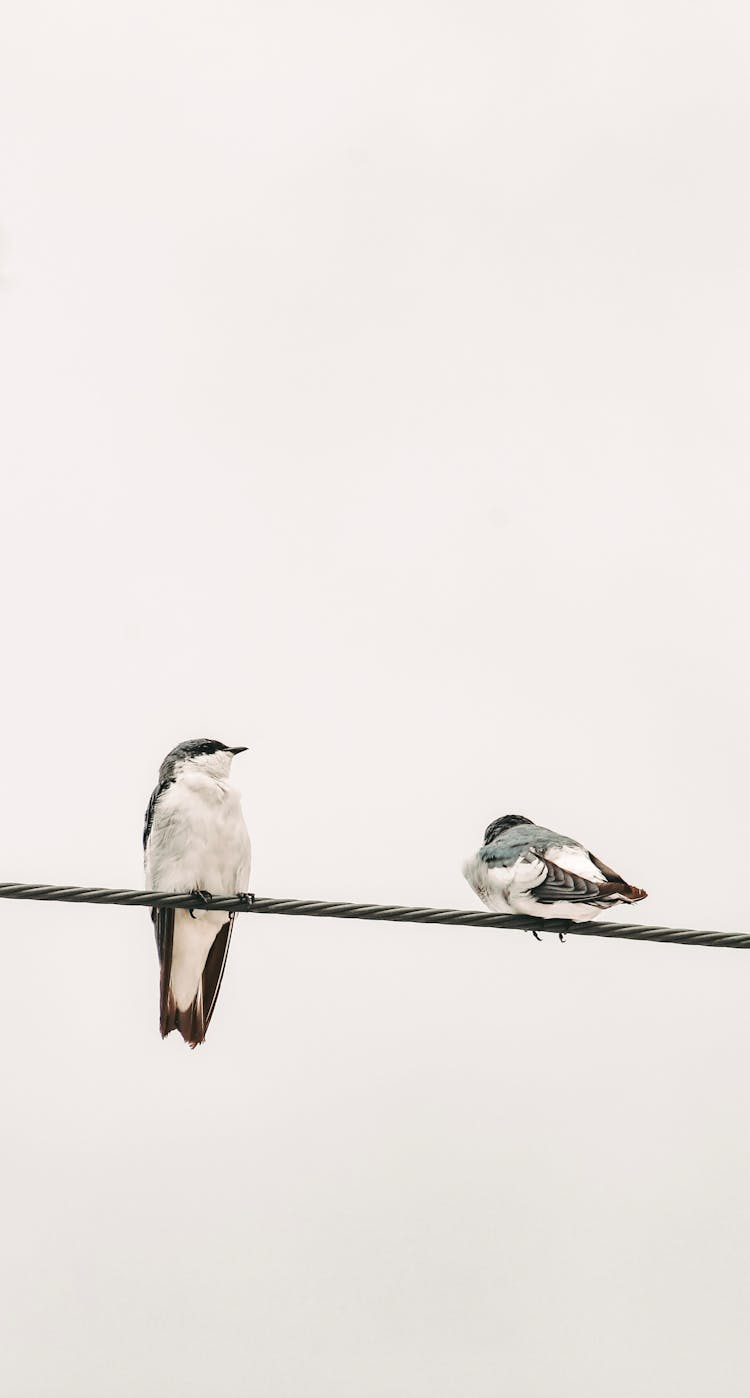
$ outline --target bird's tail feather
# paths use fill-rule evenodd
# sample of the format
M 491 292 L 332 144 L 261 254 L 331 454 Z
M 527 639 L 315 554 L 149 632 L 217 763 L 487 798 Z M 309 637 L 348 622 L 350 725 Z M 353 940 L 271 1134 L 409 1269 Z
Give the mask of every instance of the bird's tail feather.
M 629 903 L 643 900 L 648 896 L 646 891 L 619 879 L 618 881 L 608 881 L 600 886 L 603 894 L 615 901 L 620 901 Z
M 169 988 L 161 1017 L 160 1028 L 163 1039 L 175 1028 L 192 1049 L 205 1040 L 205 1026 L 203 1010 L 202 984 L 195 999 L 189 1007 L 182 1010 L 177 1007 L 174 996 Z
M 210 948 L 194 999 L 186 1008 L 180 1009 L 177 1005 L 172 985 L 172 963 L 176 910 L 169 908 L 154 908 L 153 918 L 160 963 L 160 1031 L 163 1038 L 176 1029 L 191 1048 L 204 1041 L 216 1002 L 224 971 L 234 918 L 232 913 L 218 931 Z
M 203 985 L 201 980 L 195 999 L 186 1009 L 178 1009 L 171 984 L 172 957 L 174 936 L 175 910 L 170 908 L 155 908 L 152 912 L 160 964 L 160 1032 L 163 1039 L 176 1028 L 192 1049 L 205 1040 L 206 1025 L 203 1010 Z
M 606 878 L 599 882 L 575 873 L 559 865 L 542 854 L 536 854 L 536 860 L 546 868 L 546 877 L 542 883 L 537 883 L 533 890 L 533 897 L 540 903 L 566 902 L 588 904 L 604 908 L 621 903 L 630 903 L 642 900 L 647 896 L 646 891 L 628 883 L 598 860 L 594 861 Z

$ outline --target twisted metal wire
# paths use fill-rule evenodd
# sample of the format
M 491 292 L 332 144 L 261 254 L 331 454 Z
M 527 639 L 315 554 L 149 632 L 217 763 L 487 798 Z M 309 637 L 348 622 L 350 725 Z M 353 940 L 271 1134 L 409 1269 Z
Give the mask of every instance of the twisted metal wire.
M 599 937 L 743 949 L 750 949 L 750 934 L 605 922 L 576 923 L 539 917 L 504 915 L 452 909 L 290 899 L 257 898 L 250 904 L 238 896 L 211 896 L 209 906 L 217 911 L 320 917 L 494 928 Z M 197 894 L 15 883 L 0 883 L 0 898 L 145 907 L 204 908 L 207 904 Z

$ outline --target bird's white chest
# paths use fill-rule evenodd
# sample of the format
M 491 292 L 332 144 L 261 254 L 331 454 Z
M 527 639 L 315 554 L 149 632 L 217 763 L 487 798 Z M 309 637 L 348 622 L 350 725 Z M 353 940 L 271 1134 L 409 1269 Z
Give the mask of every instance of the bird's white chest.
M 162 795 L 157 805 L 146 855 L 146 872 L 150 886 L 175 891 L 197 887 L 220 893 L 231 893 L 247 889 L 250 869 L 250 843 L 241 808 L 239 793 L 233 788 L 201 774 L 180 776 Z

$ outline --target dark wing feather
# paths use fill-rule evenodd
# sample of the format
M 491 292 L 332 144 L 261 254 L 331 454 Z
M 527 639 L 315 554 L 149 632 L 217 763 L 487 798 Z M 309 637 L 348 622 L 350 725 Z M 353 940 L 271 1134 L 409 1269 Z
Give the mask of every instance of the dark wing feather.
M 157 787 L 151 795 L 145 815 L 143 835 L 143 846 L 145 852 L 153 822 L 156 805 L 161 788 Z
M 561 901 L 592 904 L 625 901 L 638 901 L 647 896 L 643 890 L 630 885 L 592 856 L 592 860 L 605 876 L 605 882 L 599 883 L 567 870 L 535 851 L 547 871 L 545 880 L 528 892 L 540 903 L 550 903 Z
M 601 885 L 569 871 L 535 851 L 547 871 L 544 881 L 529 891 L 536 900 L 542 903 L 549 903 L 559 901 L 594 902 L 601 897 Z
M 160 965 L 160 1031 L 163 1037 L 175 1027 L 174 1020 L 168 1024 L 170 1016 L 169 989 L 171 973 L 174 921 L 174 909 L 163 907 L 152 909 L 152 917 L 155 927 L 155 936 Z
M 153 823 L 155 811 L 159 799 L 163 792 L 173 783 L 174 779 L 173 777 L 159 783 L 152 793 L 145 815 L 143 837 L 143 846 L 145 851 Z
M 631 885 L 610 867 L 589 851 L 589 856 L 594 864 L 604 876 L 606 882 L 603 887 L 607 887 L 613 893 L 619 893 L 622 899 L 626 901 L 640 901 L 648 896 L 646 891 L 636 886 Z
M 617 873 L 611 868 L 605 864 L 590 851 L 587 851 L 588 855 L 592 862 L 604 876 L 605 880 L 619 882 L 624 882 L 621 875 Z
M 234 914 L 230 914 L 228 921 L 221 927 L 210 949 L 203 972 L 203 990 L 204 1032 L 208 1028 L 216 1002 L 223 976 L 234 922 Z

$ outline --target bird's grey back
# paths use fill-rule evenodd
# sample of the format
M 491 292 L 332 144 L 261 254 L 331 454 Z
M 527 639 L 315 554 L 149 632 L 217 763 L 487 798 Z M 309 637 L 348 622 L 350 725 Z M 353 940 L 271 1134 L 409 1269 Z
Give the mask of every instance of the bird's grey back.
M 500 833 L 498 837 L 482 847 L 479 857 L 488 865 L 510 866 L 531 847 L 541 852 L 553 845 L 577 845 L 577 842 L 550 829 L 530 822 L 522 825 L 516 825 Z

